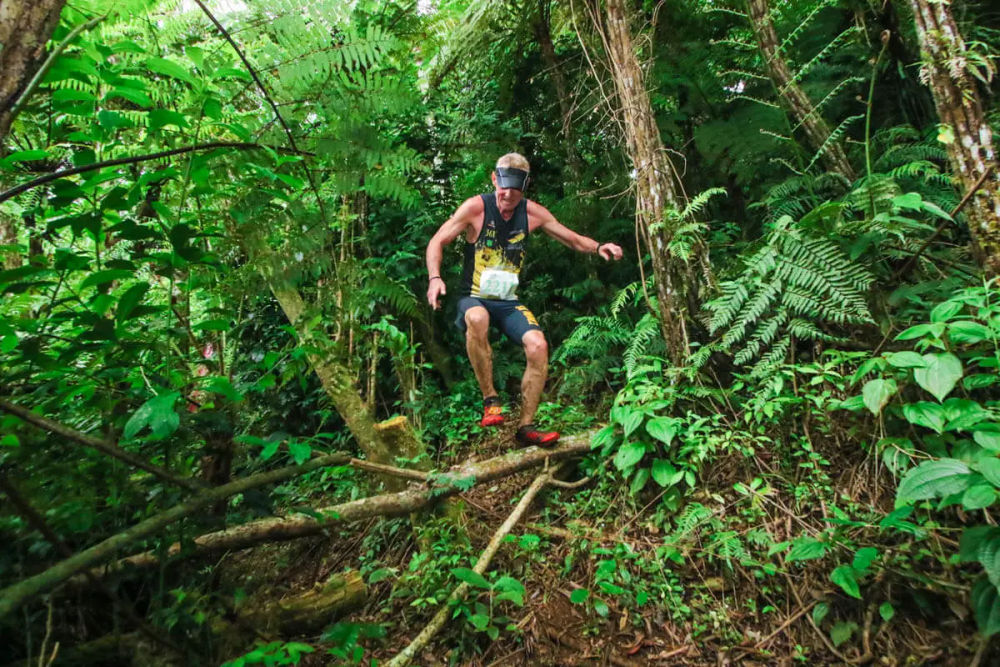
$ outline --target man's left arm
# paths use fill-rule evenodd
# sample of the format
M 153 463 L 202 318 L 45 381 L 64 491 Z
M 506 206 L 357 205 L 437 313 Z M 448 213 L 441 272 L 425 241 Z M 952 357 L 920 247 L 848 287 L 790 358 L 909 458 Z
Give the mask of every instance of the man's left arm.
M 540 229 L 564 245 L 579 252 L 590 254 L 597 254 L 606 260 L 620 260 L 623 256 L 623 249 L 615 243 L 607 242 L 599 242 L 589 237 L 577 233 L 559 222 L 544 206 L 529 200 L 528 207 L 529 224 L 531 229 Z

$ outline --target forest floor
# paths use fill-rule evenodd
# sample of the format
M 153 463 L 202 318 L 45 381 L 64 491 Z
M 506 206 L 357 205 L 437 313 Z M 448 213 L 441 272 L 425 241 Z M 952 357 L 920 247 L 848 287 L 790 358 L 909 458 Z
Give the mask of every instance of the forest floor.
M 601 520 L 579 515 L 578 508 L 594 492 L 588 485 L 576 490 L 549 488 L 534 503 L 488 569 L 515 577 L 526 587 L 524 606 L 497 608 L 498 641 L 474 631 L 464 618 L 454 618 L 418 657 L 416 665 L 460 664 L 481 667 L 507 665 L 773 665 L 818 664 L 951 665 L 998 664 L 996 651 L 983 653 L 967 608 L 929 614 L 895 595 L 897 615 L 891 625 L 877 618 L 877 602 L 865 603 L 836 593 L 829 580 L 830 565 L 811 560 L 770 578 L 721 559 L 690 557 L 680 565 L 663 561 L 664 536 L 643 513 L 651 514 L 657 498 L 626 519 L 620 505 L 608 504 Z M 391 525 L 375 520 L 334 537 L 308 539 L 230 556 L 223 570 L 253 574 L 255 581 L 267 583 L 275 597 L 306 589 L 333 573 L 368 563 L 390 569 L 395 575 L 370 585 L 368 605 L 345 620 L 387 627 L 385 638 L 362 640 L 366 659 L 389 660 L 417 635 L 438 608 L 397 589 L 408 572 L 434 580 L 430 569 L 439 568 L 437 579 L 451 588 L 448 568 L 470 565 L 538 472 L 528 471 L 462 493 L 465 537 L 424 535 L 423 549 L 431 555 L 414 567 L 418 543 L 405 519 Z M 591 604 L 571 603 L 572 592 L 600 580 L 595 552 L 666 568 L 685 609 L 680 613 L 667 601 L 618 605 L 613 595 L 602 595 L 602 614 Z M 872 493 L 873 469 L 867 459 L 836 461 L 833 487 L 858 502 L 891 504 L 888 494 Z M 823 531 L 826 507 L 815 507 L 815 511 L 796 515 L 784 509 L 756 517 L 773 533 L 788 540 L 798 531 Z M 828 601 L 834 614 L 855 623 L 853 640 L 838 647 L 813 619 L 813 609 L 822 600 Z M 739 481 L 748 481 L 747 460 L 721 460 L 708 477 L 711 489 L 723 494 Z M 508 451 L 514 442 L 507 431 L 454 453 L 454 461 L 486 458 Z M 889 597 L 910 582 L 887 579 L 874 584 Z M 735 513 L 725 528 L 745 533 L 761 525 L 741 524 Z M 331 664 L 319 651 L 303 659 L 302 665 Z M 793 498 L 776 498 L 774 506 L 793 507 Z M 532 537 L 533 549 L 518 548 L 519 539 Z M 928 580 L 925 593 L 935 600 L 935 584 Z M 441 600 L 451 589 L 437 591 Z

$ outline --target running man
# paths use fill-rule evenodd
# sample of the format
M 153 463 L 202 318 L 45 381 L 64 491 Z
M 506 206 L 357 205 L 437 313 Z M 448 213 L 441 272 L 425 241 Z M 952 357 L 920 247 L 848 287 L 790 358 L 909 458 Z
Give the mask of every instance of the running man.
M 560 433 L 539 431 L 533 423 L 547 376 L 548 345 L 534 315 L 517 300 L 516 292 L 531 233 L 540 229 L 566 246 L 582 253 L 597 254 L 605 260 L 620 260 L 624 253 L 615 243 L 601 243 L 566 228 L 543 206 L 524 197 L 531 166 L 521 154 L 510 153 L 499 158 L 491 175 L 496 192 L 472 197 L 465 201 L 431 238 L 426 249 L 426 264 L 429 275 L 427 299 L 433 309 L 440 308 L 440 297 L 448 292 L 440 271 L 444 246 L 464 234 L 464 261 L 456 324 L 466 334 L 466 349 L 484 399 L 484 414 L 480 422 L 481 426 L 500 426 L 504 421 L 501 401 L 494 386 L 488 330 L 492 324 L 514 341 L 523 345 L 526 357 L 526 368 L 521 382 L 522 404 L 516 440 L 523 445 L 554 446 Z

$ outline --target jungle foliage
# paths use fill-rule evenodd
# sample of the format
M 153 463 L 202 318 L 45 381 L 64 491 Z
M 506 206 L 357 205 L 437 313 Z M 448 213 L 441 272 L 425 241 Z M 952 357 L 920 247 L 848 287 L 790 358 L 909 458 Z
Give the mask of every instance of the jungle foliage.
M 1000 174 L 993 154 L 973 151 L 941 99 L 945 71 L 986 147 L 999 125 L 1000 10 L 986 1 L 741 1 L 357 0 L 77 0 L 62 7 L 57 25 L 37 25 L 43 50 L 0 111 L 10 130 L 0 137 L 0 628 L 10 664 L 375 664 L 395 658 L 441 608 L 448 609 L 445 633 L 416 658 L 431 664 L 550 664 L 589 651 L 619 661 L 862 663 L 995 662 L 1000 619 L 1000 295 L 990 243 L 1000 236 Z M 504 538 L 491 571 L 477 571 L 477 559 L 527 483 L 444 472 L 452 465 L 504 455 L 513 441 L 477 426 L 481 398 L 454 321 L 462 253 L 451 246 L 442 268 L 451 299 L 441 312 L 427 308 L 423 250 L 434 231 L 465 198 L 488 191 L 495 158 L 516 149 L 532 161 L 530 196 L 579 233 L 626 248 L 622 263 L 581 256 L 545 237 L 532 238 L 519 295 L 545 329 L 553 361 L 538 424 L 569 434 L 594 433 L 588 453 L 563 469 L 582 486 L 553 482 L 527 518 Z M 624 11 L 671 189 L 660 210 L 635 210 L 650 198 L 631 113 L 623 112 L 611 26 Z M 348 525 L 322 508 L 350 511 L 374 495 L 399 517 L 418 488 L 429 499 L 462 498 L 414 515 Z M 515 415 L 524 355 L 507 340 L 493 344 L 497 386 Z M 274 544 L 268 526 L 300 518 L 314 537 Z M 323 616 L 315 625 L 289 602 L 300 596 Z M 372 463 L 407 469 L 409 480 L 380 475 Z M 982 163 L 982 173 L 962 172 L 963 148 Z M 686 353 L 679 364 L 671 332 L 683 331 Z M 228 535 L 224 552 L 205 546 Z

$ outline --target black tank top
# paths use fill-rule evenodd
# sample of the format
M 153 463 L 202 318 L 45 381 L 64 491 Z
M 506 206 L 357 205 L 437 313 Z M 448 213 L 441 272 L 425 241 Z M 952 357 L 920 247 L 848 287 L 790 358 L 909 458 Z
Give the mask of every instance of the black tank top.
M 515 208 L 510 220 L 504 220 L 497 206 L 495 192 L 481 195 L 484 206 L 484 221 L 479 235 L 474 243 L 465 242 L 461 295 L 486 299 L 503 300 L 517 300 L 516 290 L 527 247 L 528 229 L 527 200 L 523 199 Z

